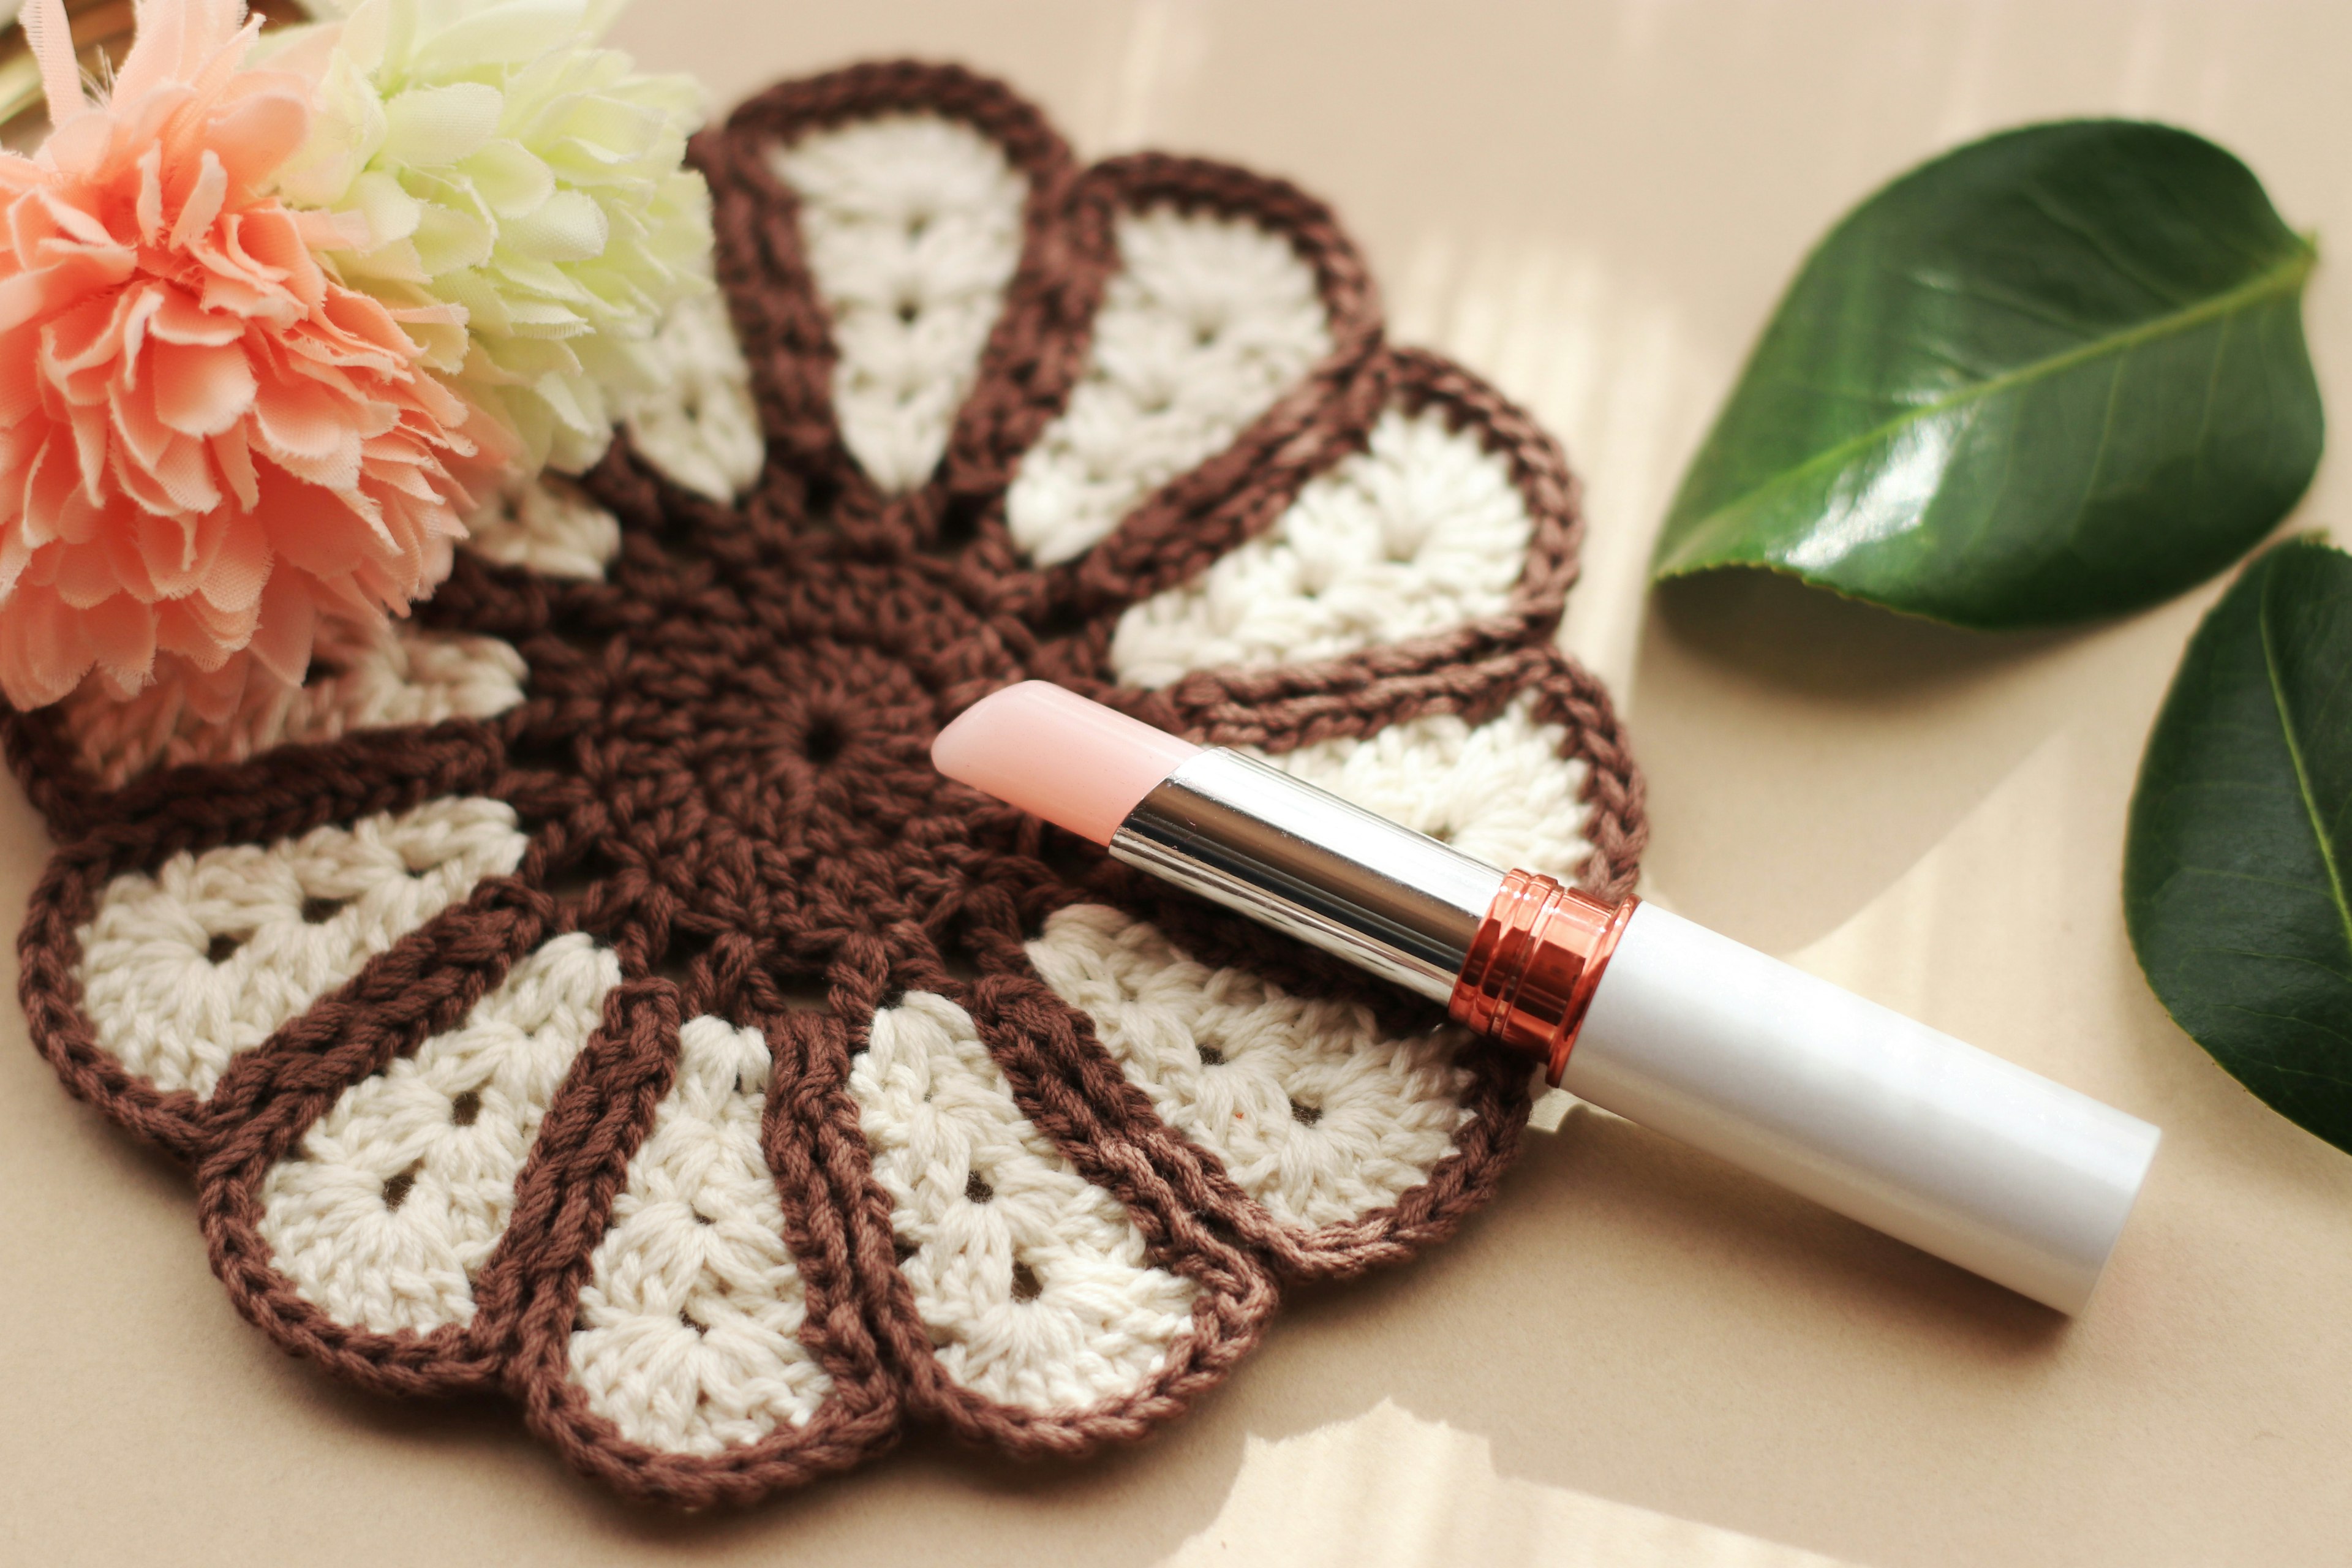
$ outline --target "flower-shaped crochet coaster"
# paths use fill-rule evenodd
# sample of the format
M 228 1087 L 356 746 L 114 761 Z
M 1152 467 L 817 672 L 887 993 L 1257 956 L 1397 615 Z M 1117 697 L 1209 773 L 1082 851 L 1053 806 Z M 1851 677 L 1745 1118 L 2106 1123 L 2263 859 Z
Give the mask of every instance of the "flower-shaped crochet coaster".
M 1202 161 L 1144 154 L 1080 169 L 1039 114 L 1001 87 L 952 68 L 885 64 L 774 88 L 695 144 L 715 194 L 720 292 L 664 330 L 670 383 L 578 489 L 532 485 L 508 497 L 413 624 L 324 649 L 309 683 L 209 721 L 169 688 L 13 718 L 12 757 L 60 843 L 20 942 L 32 1035 L 72 1089 L 192 1164 L 211 1259 L 239 1310 L 281 1343 L 371 1387 L 406 1393 L 503 1387 L 572 1463 L 625 1490 L 689 1503 L 746 1500 L 872 1455 L 922 1421 L 1008 1450 L 1067 1452 L 1141 1435 L 1225 1374 L 1261 1332 L 1285 1280 L 1348 1274 L 1437 1239 L 1492 1191 L 1526 1114 L 1527 1065 L 1465 1039 L 1434 1009 L 1108 863 L 1098 852 L 936 776 L 926 747 L 945 720 L 1002 684 L 1045 676 L 1203 741 L 1238 746 L 1482 857 L 1627 892 L 1643 837 L 1638 781 L 1601 688 L 1552 647 L 1579 535 L 1574 485 L 1552 440 L 1476 378 L 1433 355 L 1387 347 L 1362 262 L 1322 206 L 1286 184 Z

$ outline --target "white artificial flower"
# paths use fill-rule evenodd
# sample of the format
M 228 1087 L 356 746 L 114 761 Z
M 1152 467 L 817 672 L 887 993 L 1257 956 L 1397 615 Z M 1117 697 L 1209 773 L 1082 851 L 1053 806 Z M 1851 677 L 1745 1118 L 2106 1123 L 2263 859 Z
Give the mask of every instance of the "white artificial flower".
M 318 85 L 317 127 L 302 155 L 278 174 L 278 193 L 291 204 L 359 214 L 370 237 L 363 247 L 334 257 L 346 282 L 415 313 L 405 323 L 434 367 L 515 429 L 526 465 L 579 471 L 604 451 L 618 402 L 655 375 L 643 345 L 673 303 L 710 288 L 709 197 L 701 175 L 682 166 L 686 140 L 704 116 L 704 92 L 689 77 L 640 73 L 625 53 L 597 46 L 621 0 L 361 0 L 340 18 L 278 36 L 269 64 L 307 73 Z M 449 321 L 448 304 L 463 310 L 462 327 Z

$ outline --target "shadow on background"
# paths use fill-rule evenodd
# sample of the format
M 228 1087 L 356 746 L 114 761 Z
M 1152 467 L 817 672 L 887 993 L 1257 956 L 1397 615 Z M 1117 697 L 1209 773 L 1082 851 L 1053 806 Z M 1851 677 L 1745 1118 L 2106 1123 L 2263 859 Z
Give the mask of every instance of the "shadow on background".
M 1986 678 L 2082 637 L 2080 629 L 1989 633 L 1948 626 L 1848 598 L 1769 570 L 1725 569 L 1656 584 L 1652 593 L 1653 624 L 1695 655 L 1738 668 L 1817 700 L 1863 707 L 1910 702 Z
M 1846 1435 L 1811 1420 L 1833 1389 L 1859 1384 L 1862 1405 L 1902 1403 L 1901 1380 L 1885 1375 L 1928 1345 L 1985 1397 L 2023 1396 L 2062 1361 L 2074 1326 L 2060 1314 L 1635 1124 L 1580 1107 L 1554 1137 L 1531 1136 L 1502 1198 L 1471 1221 L 1461 1237 L 1406 1268 L 1305 1293 L 1265 1356 L 1334 1359 L 1330 1377 L 1289 1377 L 1307 1395 L 1282 1408 L 1282 1432 L 1357 1415 L 1386 1394 L 1417 1415 L 1488 1438 L 1496 1473 L 1568 1488 L 1729 1529 L 1774 1535 L 1770 1525 L 1731 1500 L 1689 1490 L 1656 1466 L 1657 1455 L 1777 1454 L 1780 1465 L 1851 1464 Z M 1339 1376 L 1340 1346 L 1406 1342 L 1420 1348 L 1370 1376 Z M 1598 1426 L 1582 1412 L 1611 1411 Z
M 1765 572 L 1728 570 L 1671 582 L 1653 589 L 1629 698 L 1634 744 L 1649 782 L 1653 841 L 1644 864 L 1650 889 L 1681 912 L 1763 950 L 1786 954 L 1836 929 L 1900 876 L 2071 715 L 2145 682 L 2147 669 L 2169 670 L 2174 655 L 2147 646 L 2182 639 L 2202 595 L 2121 621 L 2053 631 L 1981 634 L 1904 616 Z

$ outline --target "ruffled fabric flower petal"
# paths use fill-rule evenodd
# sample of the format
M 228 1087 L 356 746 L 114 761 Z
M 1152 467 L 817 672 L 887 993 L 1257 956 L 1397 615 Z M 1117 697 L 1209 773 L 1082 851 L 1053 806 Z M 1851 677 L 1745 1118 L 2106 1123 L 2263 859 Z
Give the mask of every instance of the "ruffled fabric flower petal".
M 501 1385 L 572 1464 L 621 1490 L 690 1505 L 746 1500 L 869 1458 L 924 1424 L 1007 1452 L 1071 1454 L 1146 1434 L 1234 1371 L 1291 1282 L 1396 1261 L 1447 1234 L 1501 1179 L 1528 1102 L 1526 1064 L 1463 1037 L 1436 1009 L 1108 862 L 1097 851 L 940 778 L 925 755 L 937 727 L 994 688 L 1043 675 L 1198 738 L 1235 745 L 1483 857 L 1627 891 L 1643 839 L 1639 781 L 1603 690 L 1552 644 L 1578 542 L 1574 484 L 1549 437 L 1458 366 L 1386 344 L 1360 259 L 1319 203 L 1241 169 L 1146 154 L 1080 170 L 1037 113 L 996 84 L 949 68 L 889 64 L 787 84 L 755 98 L 693 150 L 711 183 L 728 321 L 676 328 L 698 366 L 579 483 L 510 489 L 405 641 L 359 646 L 284 709 L 210 720 L 190 706 L 82 707 L 15 721 L 19 767 L 62 844 L 22 945 L 36 1038 L 72 1089 L 197 1163 L 205 1235 L 238 1306 L 276 1338 L 370 1385 L 420 1392 Z M 712 468 L 737 409 L 753 409 L 766 460 L 737 478 Z M 92 952 L 136 953 L 119 982 Z
M 289 200 L 354 217 L 363 241 L 337 258 L 346 281 L 406 313 L 425 360 L 508 423 L 528 467 L 579 471 L 603 453 L 615 420 L 662 383 L 666 364 L 647 345 L 666 311 L 710 288 L 709 198 L 701 175 L 680 165 L 686 138 L 702 120 L 703 92 L 689 78 L 637 73 L 625 55 L 596 46 L 617 6 L 585 0 L 359 0 L 341 19 L 292 36 L 278 47 L 272 63 L 315 78 L 320 106 L 319 134 L 278 181 Z
M 352 237 L 336 216 L 289 208 L 270 184 L 310 132 L 309 88 L 298 76 L 238 68 L 256 31 L 237 0 L 153 0 L 104 100 L 84 100 L 58 0 L 33 0 L 25 19 L 45 76 L 54 132 L 35 155 L 0 155 L 0 691 L 21 708 L 58 700 L 93 671 L 108 693 L 128 698 L 162 670 L 186 677 L 189 699 L 217 718 L 237 706 L 249 670 L 282 685 L 301 680 L 321 624 L 375 627 L 443 578 L 482 479 L 507 449 L 494 424 L 435 375 L 408 334 L 453 319 L 446 308 L 395 308 L 345 285 L 316 254 Z

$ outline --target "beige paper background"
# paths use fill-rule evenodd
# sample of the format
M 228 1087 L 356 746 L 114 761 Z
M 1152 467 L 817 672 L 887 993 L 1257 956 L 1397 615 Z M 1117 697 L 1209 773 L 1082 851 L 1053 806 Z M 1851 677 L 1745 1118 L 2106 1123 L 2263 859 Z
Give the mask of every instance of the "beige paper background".
M 1589 482 L 1594 539 L 1567 635 L 1626 699 L 1654 793 L 1653 893 L 1676 908 L 2162 1123 L 2169 1137 L 2098 1301 L 2075 1325 L 1624 1124 L 1581 1111 L 1530 1144 L 1497 1203 L 1463 1236 L 1411 1269 L 1299 1297 L 1232 1383 L 1155 1443 L 1077 1468 L 1007 1466 L 928 1440 L 856 1476 L 743 1515 L 686 1520 L 623 1507 L 568 1476 L 500 1405 L 401 1407 L 334 1386 L 236 1321 L 205 1268 L 183 1180 L 59 1092 L 11 1006 L 0 1012 L 0 1554 L 6 1564 L 1102 1563 L 1343 1561 L 1299 1540 L 1299 1519 L 1342 1518 L 1399 1561 L 1799 1562 L 1766 1542 L 1871 1565 L 2322 1563 L 2352 1552 L 2352 1162 L 2269 1115 L 2174 1030 L 2137 977 L 2116 910 L 2122 816 L 2144 732 L 2188 631 L 2217 589 L 2089 631 L 1994 641 L 1911 624 L 1769 581 L 1715 580 L 1645 595 L 1642 557 L 1680 468 L 1803 247 L 1872 184 L 1960 137 L 2040 116 L 2118 111 L 2181 121 L 2244 154 L 2296 225 L 2352 236 L 2352 12 L 2333 2 L 1640 0 L 1453 5 L 1242 0 L 778 4 L 773 0 L 639 0 L 621 36 L 649 64 L 696 68 L 725 102 L 775 78 L 880 52 L 958 58 L 1011 77 L 1089 153 L 1148 145 L 1226 156 L 1291 175 L 1333 202 L 1370 255 L 1398 337 L 1446 348 L 1528 403 L 1563 437 Z M 0 908 L 19 909 L 45 855 L 41 829 L 13 784 L 0 787 Z M 2331 259 L 2309 307 L 2321 377 L 2344 409 L 2352 292 Z M 1443 1489 L 1389 1484 L 1476 1450 L 1490 1478 Z M 2326 470 L 2298 522 L 2341 522 L 2343 486 Z

